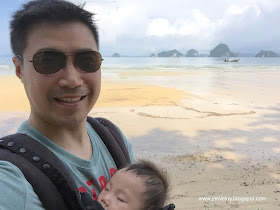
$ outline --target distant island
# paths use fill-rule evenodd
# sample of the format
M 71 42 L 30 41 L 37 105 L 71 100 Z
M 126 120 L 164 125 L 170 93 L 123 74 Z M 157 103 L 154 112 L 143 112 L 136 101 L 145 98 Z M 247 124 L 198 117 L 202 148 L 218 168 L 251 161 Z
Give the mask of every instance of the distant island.
M 160 53 L 158 53 L 158 57 L 183 57 L 183 54 L 178 51 L 175 49 L 174 50 L 166 51 L 164 51 Z
M 200 55 L 198 51 L 194 49 L 192 49 L 188 51 L 186 55 L 186 57 L 199 57 Z
M 258 53 L 257 53 L 255 57 L 279 57 L 279 55 L 272 51 L 268 51 L 262 50 Z
M 111 56 L 114 57 L 120 57 L 120 54 L 119 53 L 115 53 Z
M 229 47 L 225 44 L 222 43 L 218 45 L 212 50 L 211 50 L 209 55 L 205 54 L 200 54 L 197 50 L 193 49 L 188 50 L 186 54 L 185 53 L 185 57 L 237 57 L 237 53 L 234 53 L 230 51 Z M 159 52 L 158 55 L 158 57 L 182 57 L 184 56 L 182 53 L 175 49 L 172 50 Z M 150 57 L 156 57 L 154 53 L 153 53 L 148 56 Z
M 198 50 L 192 49 L 189 50 L 184 54 L 175 49 L 171 50 L 163 51 L 157 54 L 153 53 L 149 54 L 148 57 L 227 57 L 276 57 L 280 57 L 280 54 L 278 54 L 272 51 L 262 50 L 258 53 L 257 54 L 253 53 L 240 52 L 236 53 L 237 52 L 232 52 L 228 46 L 228 45 L 227 45 L 223 43 L 219 44 L 211 50 L 209 54 L 202 54 L 197 51 Z
M 214 49 L 210 51 L 209 57 L 236 57 L 236 54 L 230 51 L 229 47 L 225 44 L 222 43 L 222 44 L 217 45 Z

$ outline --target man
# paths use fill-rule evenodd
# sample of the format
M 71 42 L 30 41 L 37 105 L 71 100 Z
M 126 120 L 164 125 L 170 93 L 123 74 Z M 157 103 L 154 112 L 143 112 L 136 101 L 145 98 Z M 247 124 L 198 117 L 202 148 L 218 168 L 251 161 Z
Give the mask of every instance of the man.
M 88 114 L 96 102 L 100 93 L 101 75 L 100 67 L 102 60 L 101 56 L 98 52 L 99 44 L 98 32 L 92 18 L 92 14 L 69 2 L 60 0 L 35 0 L 25 4 L 22 9 L 15 13 L 11 22 L 11 44 L 14 55 L 13 60 L 15 67 L 16 74 L 23 84 L 30 103 L 31 111 L 28 120 L 21 125 L 17 132 L 27 134 L 50 149 L 62 161 L 73 177 L 78 187 L 80 192 L 89 192 L 95 199 L 117 169 L 116 165 L 105 145 L 95 131 L 86 120 Z M 0 209 L 45 209 L 43 205 L 30 184 L 19 169 L 11 163 L 6 161 L 0 161 Z M 133 155 L 130 144 L 125 140 L 132 161 Z

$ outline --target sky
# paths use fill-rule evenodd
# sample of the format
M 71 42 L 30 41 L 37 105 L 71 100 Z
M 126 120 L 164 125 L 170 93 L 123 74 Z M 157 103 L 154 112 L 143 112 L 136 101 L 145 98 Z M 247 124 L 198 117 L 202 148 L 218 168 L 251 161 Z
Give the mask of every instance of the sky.
M 202 54 L 208 54 L 216 46 L 221 43 L 227 44 L 231 51 L 237 53 L 251 53 L 255 54 L 262 50 L 271 50 L 280 54 L 280 28 L 279 24 L 280 16 L 280 0 L 183 0 L 69 0 L 78 5 L 85 3 L 85 9 L 95 13 L 94 18 L 100 31 L 100 50 L 103 56 L 110 56 L 114 53 L 118 53 L 123 56 L 147 56 L 153 53 L 176 49 L 185 55 L 189 49 L 195 49 Z M 9 21 L 13 12 L 29 0 L 0 0 L 0 17 L 1 28 L 0 39 L 0 55 L 6 55 L 11 54 L 9 42 Z

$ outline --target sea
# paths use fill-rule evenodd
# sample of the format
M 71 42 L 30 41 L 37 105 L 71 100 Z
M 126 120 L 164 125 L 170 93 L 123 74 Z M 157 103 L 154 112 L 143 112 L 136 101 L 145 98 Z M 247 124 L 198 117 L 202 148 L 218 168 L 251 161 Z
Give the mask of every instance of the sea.
M 270 58 L 248 57 L 241 57 L 239 62 L 224 62 L 225 58 L 219 57 L 193 57 L 195 58 L 187 57 L 172 57 L 168 58 L 162 57 L 104 57 L 102 64 L 102 72 L 106 74 L 112 73 L 134 71 L 189 71 L 189 70 L 193 71 L 197 70 L 208 71 L 271 71 L 280 71 L 280 58 Z M 14 75 L 14 69 L 12 61 L 12 57 L 0 57 L 0 75 Z

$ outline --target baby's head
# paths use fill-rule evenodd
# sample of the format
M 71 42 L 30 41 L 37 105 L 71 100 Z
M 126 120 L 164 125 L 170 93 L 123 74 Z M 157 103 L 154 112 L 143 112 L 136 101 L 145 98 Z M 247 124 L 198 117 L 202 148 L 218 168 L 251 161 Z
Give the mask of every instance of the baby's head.
M 106 210 L 158 210 L 163 207 L 167 198 L 169 186 L 169 182 L 166 175 L 151 162 L 145 160 L 141 160 L 134 164 L 132 164 L 127 167 L 117 171 L 111 179 L 107 184 L 98 197 L 98 200 L 101 204 Z

